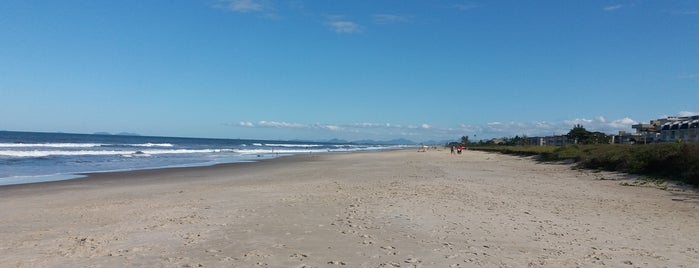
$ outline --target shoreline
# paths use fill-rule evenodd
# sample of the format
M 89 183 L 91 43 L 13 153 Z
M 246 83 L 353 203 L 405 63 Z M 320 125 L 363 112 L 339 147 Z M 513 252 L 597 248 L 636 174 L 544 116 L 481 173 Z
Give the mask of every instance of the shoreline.
M 374 151 L 409 148 L 409 145 L 335 143 L 303 141 L 249 140 L 169 137 L 125 136 L 112 136 L 80 134 L 16 132 L 7 132 L 0 136 L 0 175 L 0 185 L 9 185 L 78 178 L 80 173 L 116 172 L 146 169 L 154 169 L 176 167 L 207 166 L 225 163 L 256 161 L 284 155 L 315 153 L 366 151 Z
M 117 171 L 93 172 L 70 174 L 79 177 L 70 179 L 43 181 L 4 185 L 0 185 L 0 198 L 9 194 L 15 191 L 20 191 L 24 192 L 38 190 L 55 190 L 59 188 L 94 187 L 107 187 L 130 181 L 138 183 L 165 183 L 163 184 L 187 181 L 191 181 L 190 177 L 195 177 L 201 174 L 217 174 L 234 171 L 249 172 L 254 172 L 255 169 L 291 163 L 297 163 L 307 160 L 309 155 L 297 154 L 295 155 L 288 155 L 254 161 L 223 163 L 207 165 L 164 167 L 144 169 Z M 352 152 L 355 153 L 375 153 L 373 152 Z
M 237 163 L 212 166 L 91 174 L 89 179 L 0 187 L 0 237 L 1 263 L 18 267 L 90 266 L 239 267 L 429 267 L 608 267 L 691 267 L 699 256 L 694 237 L 699 236 L 699 198 L 696 192 L 665 191 L 654 188 L 621 186 L 629 178 L 621 174 L 570 169 L 570 165 L 544 164 L 525 158 L 466 150 L 462 155 L 451 155 L 445 150 L 423 152 L 399 151 L 299 155 L 248 163 Z
M 382 151 L 358 151 L 354 152 L 328 152 L 312 154 L 287 154 L 283 155 L 275 154 L 268 154 L 276 156 L 264 157 L 258 157 L 258 159 L 244 161 L 217 163 L 199 163 L 170 166 L 146 168 L 127 170 L 115 170 L 105 171 L 83 172 L 36 176 L 37 177 L 56 177 L 60 179 L 39 179 L 35 181 L 27 182 L 22 182 L 7 184 L 0 184 L 0 191 L 5 187 L 10 187 L 24 185 L 31 185 L 49 183 L 62 183 L 69 184 L 75 180 L 88 181 L 97 178 L 116 176 L 123 175 L 126 177 L 137 176 L 142 174 L 150 174 L 164 172 L 171 170 L 176 172 L 185 171 L 189 169 L 198 170 L 206 170 L 209 168 L 214 168 L 226 166 L 236 166 L 240 164 L 256 163 L 261 162 L 274 161 L 279 159 L 307 155 L 341 154 L 352 153 L 373 153 Z M 406 149 L 393 149 L 396 150 L 408 150 Z M 394 150 L 385 150 L 389 152 Z

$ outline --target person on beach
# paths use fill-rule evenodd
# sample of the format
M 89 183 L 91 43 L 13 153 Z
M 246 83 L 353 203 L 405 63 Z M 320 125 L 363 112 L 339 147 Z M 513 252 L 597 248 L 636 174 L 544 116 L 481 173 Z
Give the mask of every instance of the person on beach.
M 460 154 L 462 153 L 463 147 L 464 146 L 459 146 L 457 150 L 457 153 Z
M 455 145 L 452 145 L 451 148 L 451 154 L 454 155 L 455 153 Z

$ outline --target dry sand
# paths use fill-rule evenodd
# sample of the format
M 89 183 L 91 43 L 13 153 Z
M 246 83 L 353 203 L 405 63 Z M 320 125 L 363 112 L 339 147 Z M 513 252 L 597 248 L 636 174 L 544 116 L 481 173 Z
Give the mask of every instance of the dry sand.
M 410 150 L 375 153 L 302 155 L 269 161 L 211 167 L 160 170 L 95 175 L 87 179 L 41 184 L 0 187 L 0 267 L 404 267 L 697 267 L 699 258 L 699 199 L 696 192 L 663 190 L 656 187 L 624 186 L 628 181 L 624 175 L 573 170 L 567 165 L 538 163 L 527 158 L 469 151 L 454 157 L 447 151 L 416 152 Z

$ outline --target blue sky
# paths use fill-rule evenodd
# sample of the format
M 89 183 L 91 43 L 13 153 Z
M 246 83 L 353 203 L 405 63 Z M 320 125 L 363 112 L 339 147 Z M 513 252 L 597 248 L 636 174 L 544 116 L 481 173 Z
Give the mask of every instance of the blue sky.
M 416 141 L 454 139 L 467 135 L 482 138 L 563 134 L 579 123 L 591 130 L 615 133 L 619 130 L 631 131 L 630 125 L 669 115 L 699 115 L 699 1 L 565 1 L 300 1 L 244 0 L 110 1 L 52 1 L 8 0 L 0 1 L 0 130 L 80 132 L 133 132 L 145 135 L 203 137 L 281 139 L 408 139 Z

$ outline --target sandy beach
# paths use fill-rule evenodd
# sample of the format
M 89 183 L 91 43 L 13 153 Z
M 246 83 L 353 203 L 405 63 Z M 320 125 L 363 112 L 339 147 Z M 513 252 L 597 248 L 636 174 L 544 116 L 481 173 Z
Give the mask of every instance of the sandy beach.
M 632 182 L 627 175 L 571 169 L 571 165 L 538 163 L 529 158 L 470 151 L 451 156 L 448 150 L 404 151 L 311 155 L 300 155 L 261 162 L 202 167 L 96 174 L 85 179 L 37 184 L 0 187 L 0 266 L 5 267 L 608 267 L 696 267 L 699 256 L 699 198 L 695 191 L 647 186 L 626 186 Z

